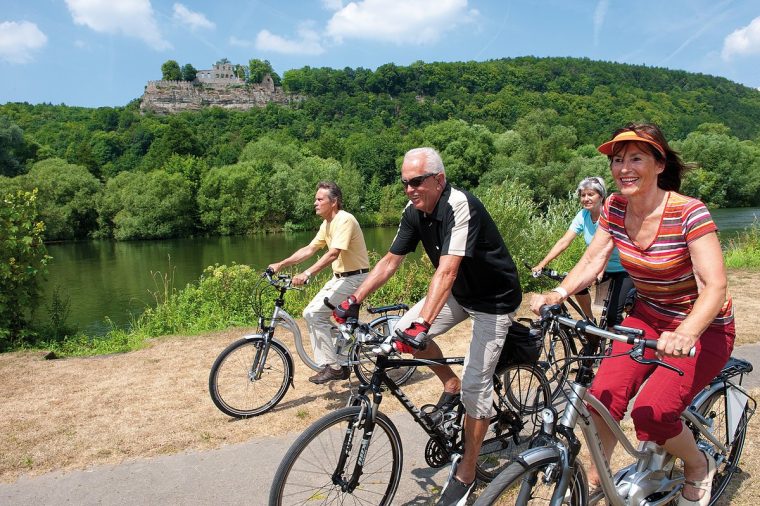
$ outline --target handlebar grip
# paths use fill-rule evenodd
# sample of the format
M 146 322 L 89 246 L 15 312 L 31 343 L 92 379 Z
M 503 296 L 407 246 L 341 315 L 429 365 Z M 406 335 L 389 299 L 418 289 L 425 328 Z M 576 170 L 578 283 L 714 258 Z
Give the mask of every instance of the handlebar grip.
M 643 339 L 639 342 L 643 342 L 645 348 L 657 349 L 658 340 L 652 339 Z M 694 357 L 696 353 L 696 347 L 691 347 L 687 354 L 683 354 L 680 356 L 690 357 Z
M 325 297 L 323 301 L 323 302 L 329 309 L 333 310 L 337 309 L 336 308 L 330 301 L 328 297 Z

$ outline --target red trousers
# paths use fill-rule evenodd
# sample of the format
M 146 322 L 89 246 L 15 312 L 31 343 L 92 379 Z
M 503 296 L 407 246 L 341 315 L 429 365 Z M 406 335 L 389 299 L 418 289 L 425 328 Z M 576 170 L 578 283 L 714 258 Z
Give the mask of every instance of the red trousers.
M 631 399 L 636 397 L 631 413 L 639 441 L 653 441 L 660 445 L 679 434 L 682 430 L 680 415 L 698 393 L 718 374 L 729 358 L 733 349 L 735 334 L 735 327 L 733 321 L 729 325 L 708 327 L 696 344 L 696 356 L 691 358 L 679 358 L 667 357 L 663 360 L 685 372 L 683 376 L 663 367 L 639 364 L 627 356 L 603 359 L 589 391 L 606 406 L 614 418 L 619 421 L 623 419 Z M 666 321 L 656 318 L 645 309 L 639 311 L 634 307 L 633 313 L 623 321 L 622 325 L 644 330 L 646 338 L 657 339 L 663 331 L 674 331 L 680 321 Z M 630 349 L 630 345 L 615 341 L 613 345 L 612 356 Z M 645 358 L 654 358 L 654 350 L 645 350 Z

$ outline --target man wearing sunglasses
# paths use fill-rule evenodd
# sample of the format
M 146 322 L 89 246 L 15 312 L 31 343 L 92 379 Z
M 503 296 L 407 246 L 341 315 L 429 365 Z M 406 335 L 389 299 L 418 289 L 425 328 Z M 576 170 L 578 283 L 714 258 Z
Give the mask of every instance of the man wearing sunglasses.
M 493 373 L 509 327 L 521 302 L 521 293 L 516 267 L 493 220 L 481 202 L 468 192 L 454 188 L 448 184 L 440 155 L 433 148 L 417 148 L 406 153 L 401 170 L 401 182 L 409 201 L 403 213 L 397 234 L 388 252 L 371 271 L 365 281 L 332 314 L 339 323 L 347 317 L 357 316 L 361 302 L 386 282 L 397 270 L 406 254 L 414 251 L 420 241 L 436 270 L 430 283 L 427 296 L 408 311 L 398 324 L 396 348 L 400 352 L 411 353 L 420 358 L 442 358 L 442 351 L 432 339 L 468 318 L 473 320 L 472 335 L 461 381 L 449 366 L 430 367 L 443 383 L 444 391 L 438 403 L 440 410 L 452 409 L 460 395 L 466 410 L 464 454 L 452 477 L 443 489 L 438 505 L 464 505 L 474 485 L 476 461 L 492 415 Z

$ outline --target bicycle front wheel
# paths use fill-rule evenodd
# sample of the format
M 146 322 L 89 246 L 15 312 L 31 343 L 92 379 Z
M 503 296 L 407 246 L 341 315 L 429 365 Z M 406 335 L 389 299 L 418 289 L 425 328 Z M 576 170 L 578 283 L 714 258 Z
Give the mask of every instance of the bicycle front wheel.
M 402 469 L 402 448 L 399 433 L 389 418 L 381 412 L 377 413 L 373 432 L 368 434 L 366 424 L 368 415 L 357 406 L 351 406 L 332 412 L 318 420 L 295 441 L 286 454 L 275 473 L 269 499 L 269 506 L 284 506 L 298 504 L 357 504 L 390 505 L 397 489 Z M 357 459 L 360 455 L 364 458 L 363 468 L 359 471 L 357 467 Z M 365 438 L 369 438 L 367 447 L 363 448 Z
M 570 363 L 567 359 L 573 356 L 570 340 L 573 339 L 563 331 L 552 328 L 545 336 L 541 353 L 538 359 L 537 365 L 543 370 L 550 387 L 552 399 L 555 399 L 559 394 L 567 379 L 570 367 Z
M 558 481 L 561 464 L 560 458 L 556 452 L 541 447 L 532 452 L 539 454 L 539 458 L 531 458 L 526 462 L 521 457 L 510 465 L 491 482 L 479 495 L 473 506 L 488 506 L 493 505 L 500 506 L 549 505 L 558 485 Z M 580 464 L 576 464 L 573 470 L 568 487 L 561 504 L 571 506 L 585 505 L 588 499 L 587 484 L 585 472 Z
M 476 470 L 479 479 L 488 482 L 513 462 L 518 454 L 528 449 L 531 441 L 541 428 L 537 415 L 540 410 L 551 403 L 551 391 L 543 373 L 539 368 L 528 364 L 509 365 L 500 375 L 501 385 L 496 384 L 494 390 L 494 405 L 497 413 L 489 427 L 483 442 Z
M 695 407 L 696 411 L 703 417 L 712 422 L 712 434 L 728 451 L 723 451 L 706 438 L 695 428 L 689 424 L 700 448 L 708 451 L 716 460 L 717 470 L 713 480 L 710 505 L 715 504 L 720 496 L 724 493 L 731 479 L 735 473 L 740 471 L 739 464 L 745 441 L 750 407 L 746 404 L 742 409 L 740 404 L 735 404 L 736 413 L 729 413 L 729 387 L 725 384 Z
M 370 353 L 372 349 L 377 344 L 367 343 L 356 343 L 351 352 L 350 359 L 353 365 L 353 369 L 358 379 L 364 384 L 369 384 L 371 378 L 375 367 L 375 356 Z M 398 315 L 388 315 L 377 318 L 370 323 L 370 328 L 382 336 L 388 336 L 395 330 L 397 322 L 402 318 Z M 387 370 L 386 371 L 387 376 L 393 380 L 397 385 L 401 385 L 408 381 L 414 373 L 417 368 L 413 366 L 406 366 Z M 394 352 L 391 356 L 402 356 Z
M 272 341 L 267 345 L 263 337 L 258 337 L 241 339 L 229 345 L 217 358 L 211 368 L 209 378 L 209 391 L 214 404 L 227 415 L 238 418 L 245 418 L 259 415 L 273 409 L 288 390 L 292 376 L 292 363 L 287 350 L 280 343 Z M 260 374 L 257 378 L 257 372 L 260 368 Z

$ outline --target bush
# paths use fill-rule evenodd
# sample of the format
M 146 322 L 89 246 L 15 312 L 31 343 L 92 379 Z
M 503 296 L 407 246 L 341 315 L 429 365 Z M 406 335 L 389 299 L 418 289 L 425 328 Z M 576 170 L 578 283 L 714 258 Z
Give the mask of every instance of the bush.
M 760 222 L 756 219 L 751 226 L 746 228 L 738 237 L 730 240 L 727 247 L 724 255 L 726 267 L 737 269 L 756 269 L 760 268 Z
M 28 192 L 19 190 L 14 193 L 8 193 L 3 196 L 0 208 L 0 282 L 0 351 L 32 339 L 33 335 L 29 328 L 29 318 L 38 305 L 40 292 L 39 279 L 45 272 L 45 268 L 50 258 L 43 243 L 44 225 L 39 219 L 36 203 L 36 191 Z
M 538 263 L 567 230 L 574 216 L 578 211 L 577 199 L 571 196 L 564 200 L 552 200 L 542 214 L 532 200 L 530 190 L 521 184 L 508 181 L 499 186 L 493 186 L 477 192 L 482 201 L 497 225 L 520 274 L 521 286 L 524 292 L 541 290 L 547 288 L 547 280 L 530 277 L 525 263 L 532 266 Z M 581 240 L 576 240 L 551 266 L 558 270 L 569 270 L 580 258 L 585 248 L 585 243 Z

